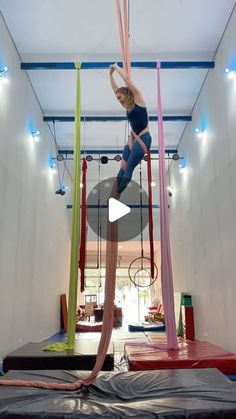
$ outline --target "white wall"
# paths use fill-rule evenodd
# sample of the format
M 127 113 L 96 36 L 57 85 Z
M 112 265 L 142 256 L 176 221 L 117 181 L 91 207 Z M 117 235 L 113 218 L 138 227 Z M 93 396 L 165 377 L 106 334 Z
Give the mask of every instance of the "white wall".
M 236 336 L 234 332 L 236 315 L 236 272 L 235 268 L 236 250 L 236 101 L 236 81 L 229 80 L 224 73 L 224 68 L 236 61 L 236 10 L 235 10 L 216 55 L 215 60 L 215 70 L 210 70 L 200 95 L 193 111 L 193 121 L 189 123 L 181 141 L 179 151 L 186 156 L 187 166 L 185 173 L 180 173 L 176 165 L 172 164 L 171 171 L 172 184 L 175 189 L 171 205 L 171 229 L 174 281 L 176 291 L 186 291 L 192 294 L 195 313 L 196 338 L 210 341 L 236 353 Z M 200 139 L 194 131 L 195 127 L 206 126 L 204 138 Z
M 60 326 L 59 303 L 59 293 L 67 291 L 69 278 L 70 233 L 66 204 L 67 196 L 63 197 L 54 194 L 57 187 L 57 174 L 50 174 L 48 164 L 48 154 L 55 155 L 54 141 L 47 125 L 43 121 L 43 116 L 39 105 L 27 77 L 26 73 L 20 70 L 20 59 L 2 20 L 0 16 L 0 63 L 9 66 L 8 84 L 4 85 L 0 82 L 0 249 L 0 359 L 10 351 L 29 341 L 42 339 L 58 331 Z M 41 130 L 41 142 L 35 143 L 29 138 L 30 127 Z

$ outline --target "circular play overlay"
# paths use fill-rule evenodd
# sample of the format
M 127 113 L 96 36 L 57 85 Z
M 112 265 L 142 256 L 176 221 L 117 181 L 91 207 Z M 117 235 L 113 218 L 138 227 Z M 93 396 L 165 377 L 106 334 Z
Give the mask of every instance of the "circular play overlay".
M 136 182 L 131 181 L 121 195 L 119 200 L 111 201 L 109 206 L 109 199 L 111 195 L 112 187 L 117 178 L 108 178 L 99 183 L 90 190 L 87 200 L 87 220 L 89 225 L 95 234 L 106 241 L 107 235 L 107 227 L 109 212 L 112 216 L 122 214 L 123 208 L 122 204 L 130 208 L 130 212 L 118 219 L 118 240 L 119 242 L 131 240 L 138 236 L 148 223 L 148 197 L 145 191 Z

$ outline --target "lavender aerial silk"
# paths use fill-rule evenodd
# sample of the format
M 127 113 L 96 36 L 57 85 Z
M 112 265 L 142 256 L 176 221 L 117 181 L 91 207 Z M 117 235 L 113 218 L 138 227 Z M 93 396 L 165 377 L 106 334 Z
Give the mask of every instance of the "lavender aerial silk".
M 160 73 L 160 62 L 157 62 L 157 103 L 158 125 L 158 140 L 159 162 L 159 177 L 160 199 L 160 221 L 161 243 L 161 273 L 162 295 L 164 311 L 167 340 L 167 349 L 178 349 L 174 308 L 174 297 L 173 282 L 172 269 L 170 245 L 169 225 L 167 191 L 167 185 L 165 163 L 165 148 L 164 139 L 163 118 L 161 98 Z
M 159 180 L 160 202 L 160 221 L 161 243 L 161 275 L 162 293 L 165 321 L 167 343 L 129 343 L 129 346 L 144 346 L 154 347 L 160 349 L 172 349 L 177 350 L 178 346 L 176 332 L 176 328 L 174 308 L 174 299 L 173 282 L 171 258 L 170 246 L 169 223 L 168 211 L 167 188 L 165 161 L 165 149 L 164 138 L 163 119 L 161 95 L 160 76 L 160 61 L 157 64 L 157 104 L 158 126 L 158 140 L 159 162 Z

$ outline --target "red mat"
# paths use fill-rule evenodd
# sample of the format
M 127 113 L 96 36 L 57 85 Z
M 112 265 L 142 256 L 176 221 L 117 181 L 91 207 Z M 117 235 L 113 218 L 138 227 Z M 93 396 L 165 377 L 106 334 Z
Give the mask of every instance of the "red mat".
M 201 368 L 216 368 L 225 374 L 236 374 L 236 354 L 227 351 L 217 346 L 205 341 L 201 342 L 197 341 L 189 341 L 179 340 L 179 350 L 160 350 L 151 347 L 137 344 L 136 346 L 127 344 L 125 346 L 125 354 L 128 361 L 129 371 L 148 370 L 176 369 Z M 150 343 L 156 343 L 162 341 L 160 339 L 153 336 L 149 336 Z
M 102 326 L 102 322 L 96 323 L 85 322 L 81 323 L 79 322 L 77 323 L 76 324 L 76 332 L 101 332 Z
M 80 322 L 76 323 L 76 332 L 101 332 L 102 324 L 102 322 L 91 323 L 89 322 Z M 67 303 L 66 294 L 61 294 L 60 297 L 61 317 L 61 329 L 65 332 L 67 332 L 67 316 L 68 318 Z

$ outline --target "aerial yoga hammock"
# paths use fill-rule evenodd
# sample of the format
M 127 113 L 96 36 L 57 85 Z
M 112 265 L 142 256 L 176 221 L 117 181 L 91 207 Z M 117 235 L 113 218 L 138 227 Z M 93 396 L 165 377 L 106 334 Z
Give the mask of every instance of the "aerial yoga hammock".
M 73 383 L 67 383 L 63 384 L 54 382 L 15 380 L 0 380 L 0 385 L 21 386 L 33 387 L 64 390 L 75 390 L 88 385 L 94 381 L 102 367 L 108 348 L 113 327 L 115 288 L 118 244 L 117 240 L 118 234 L 118 226 L 117 221 L 110 223 L 108 220 L 107 229 L 106 266 L 105 292 L 103 322 L 101 337 L 98 348 L 98 352 L 96 362 L 92 372 L 86 379 L 79 379 Z M 166 190 L 165 155 L 160 89 L 160 65 L 158 62 L 157 66 L 158 84 L 158 127 L 159 159 L 160 193 L 161 229 L 161 273 L 163 301 L 167 334 L 167 343 L 164 347 L 168 349 L 178 349 L 175 325 L 173 287 L 171 263 L 167 197 Z M 79 244 L 80 218 L 79 214 L 80 206 L 80 160 L 81 156 L 80 149 L 80 63 L 74 63 L 77 70 L 77 87 L 74 144 L 74 186 L 72 220 L 71 257 L 70 266 L 69 306 L 68 315 L 68 332 L 67 345 L 68 349 L 73 349 L 75 338 L 76 314 L 77 291 L 78 275 L 78 261 L 77 263 Z M 124 64 L 130 62 L 129 55 L 129 47 L 127 42 L 126 53 L 124 57 Z M 124 14 L 127 23 L 127 0 L 124 0 Z M 117 0 L 118 19 L 119 19 L 120 1 Z M 128 31 L 125 38 L 128 39 Z M 158 346 L 163 348 L 163 344 Z

